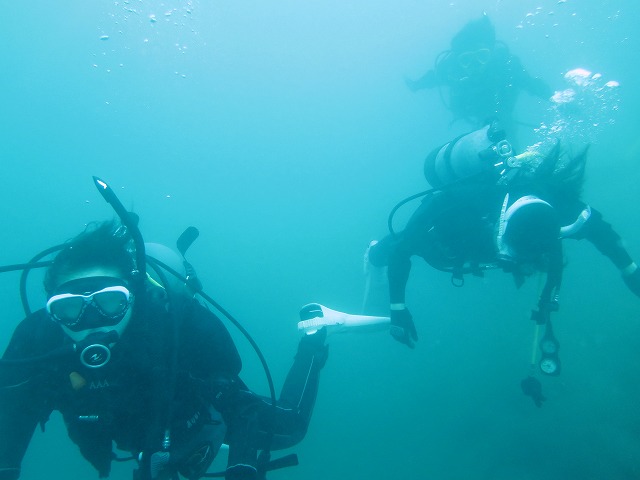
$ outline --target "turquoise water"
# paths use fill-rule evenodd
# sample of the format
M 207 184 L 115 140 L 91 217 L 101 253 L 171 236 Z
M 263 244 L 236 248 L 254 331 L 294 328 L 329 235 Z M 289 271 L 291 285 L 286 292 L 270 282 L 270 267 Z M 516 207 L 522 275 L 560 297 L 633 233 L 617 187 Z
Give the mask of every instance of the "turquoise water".
M 375 1 L 82 1 L 5 3 L 0 11 L 2 75 L 0 80 L 0 214 L 4 224 L 0 264 L 17 263 L 78 233 L 87 222 L 114 215 L 92 186 L 92 174 L 110 182 L 125 205 L 138 213 L 146 240 L 171 244 L 187 225 L 196 225 L 202 235 L 189 253 L 209 293 L 242 320 L 264 350 L 279 388 L 297 344 L 297 309 L 313 300 L 340 310 L 358 312 L 363 296 L 362 255 L 370 240 L 385 234 L 387 212 L 399 199 L 426 188 L 421 163 L 429 150 L 468 129 L 452 120 L 435 90 L 411 94 L 402 78 L 422 75 L 464 22 L 488 12 L 498 35 L 530 70 L 558 90 L 567 87 L 562 74 L 581 67 L 620 83 L 616 99 L 607 97 L 594 106 L 602 115 L 588 114 L 587 140 L 574 132 L 570 142 L 592 141 L 584 196 L 618 229 L 636 259 L 640 255 L 637 201 L 640 95 L 634 86 L 640 42 L 635 25 L 640 9 L 637 1 L 558 0 Z M 627 291 L 614 268 L 586 242 L 575 242 L 566 245 L 568 264 L 555 329 L 564 363 L 561 377 L 541 379 L 548 402 L 538 410 L 518 386 L 529 370 L 533 327 L 527 316 L 536 299 L 535 281 L 517 291 L 509 278 L 495 271 L 484 279 L 470 278 L 462 290 L 451 287 L 448 276 L 416 263 L 407 295 L 421 338 L 412 352 L 381 334 L 330 337 L 331 350 L 309 434 L 296 450 L 302 465 L 270 475 L 274 479 L 365 479 L 412 478 L 497 480 L 640 479 L 640 415 L 638 411 L 638 300 Z M 56 416 L 43 436 L 37 431 L 24 463 L 23 479 L 94 476 L 67 439 Z M 0 277 L 0 296 L 5 311 L 0 336 L 4 346 L 21 315 L 15 274 Z M 524 123 L 554 122 L 553 111 L 523 95 L 515 115 Z M 268 390 L 250 349 L 238 338 L 245 359 L 245 380 L 258 392 Z M 130 465 L 117 465 L 113 478 L 130 478 Z M 535 133 L 521 127 L 523 142 L 537 140 Z

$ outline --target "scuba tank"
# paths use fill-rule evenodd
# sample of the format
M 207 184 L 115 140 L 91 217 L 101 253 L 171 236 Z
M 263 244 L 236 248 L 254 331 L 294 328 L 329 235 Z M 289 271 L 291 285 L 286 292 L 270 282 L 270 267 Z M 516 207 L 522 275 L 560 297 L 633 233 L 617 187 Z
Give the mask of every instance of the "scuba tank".
M 147 258 L 147 281 L 153 285 L 165 291 L 171 291 L 165 296 L 181 299 L 188 299 L 195 297 L 195 291 L 189 287 L 188 282 L 189 272 L 187 268 L 188 264 L 180 254 L 171 248 L 159 243 L 155 243 L 145 242 L 145 251 Z M 155 262 L 160 262 L 169 267 L 181 276 L 170 274 L 161 276 L 161 270 L 155 268 Z
M 499 178 L 507 169 L 509 159 L 513 157 L 513 149 L 510 143 L 506 140 L 505 133 L 497 120 L 478 130 L 463 135 L 433 150 L 427 157 L 424 164 L 424 175 L 431 186 L 439 189 L 468 178 L 483 175 Z
M 432 150 L 426 158 L 424 164 L 424 175 L 431 188 L 405 198 L 393 207 L 387 220 L 389 232 L 394 236 L 393 219 L 396 212 L 404 205 L 415 199 L 429 196 L 444 190 L 452 190 L 463 185 L 465 191 L 469 192 L 468 187 L 483 188 L 492 185 L 508 185 L 517 180 L 522 170 L 531 170 L 527 166 L 540 161 L 542 155 L 534 148 L 530 148 L 526 151 L 516 155 L 499 122 L 495 120 L 483 128 L 464 134 Z

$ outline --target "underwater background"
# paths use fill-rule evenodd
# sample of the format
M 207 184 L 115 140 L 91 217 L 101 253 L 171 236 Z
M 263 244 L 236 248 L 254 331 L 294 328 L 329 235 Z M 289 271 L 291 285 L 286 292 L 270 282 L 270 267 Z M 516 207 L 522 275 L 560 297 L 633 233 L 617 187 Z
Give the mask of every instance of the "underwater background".
M 502 39 L 532 74 L 541 76 L 557 91 L 568 87 L 563 74 L 578 67 L 603 75 L 583 89 L 561 140 L 578 148 L 590 143 L 584 199 L 602 212 L 624 238 L 633 257 L 640 258 L 638 197 L 640 142 L 638 67 L 640 3 L 634 0 L 354 1 L 133 0 L 4 2 L 0 12 L 0 218 L 2 222 L 0 265 L 18 263 L 79 233 L 89 221 L 113 218 L 113 212 L 96 191 L 90 176 L 97 175 L 111 184 L 124 205 L 137 213 L 145 240 L 173 245 L 186 226 L 195 225 L 202 235 L 188 253 L 208 292 L 239 319 L 262 347 L 279 390 L 296 349 L 298 309 L 314 301 L 338 310 L 359 313 L 364 294 L 363 254 L 370 240 L 384 236 L 388 212 L 399 200 L 428 187 L 421 170 L 427 152 L 471 128 L 453 120 L 435 89 L 411 94 L 403 79 L 422 75 L 463 24 L 487 12 Z M 308 435 L 295 449 L 301 465 L 269 474 L 269 479 L 470 479 L 493 480 L 640 479 L 639 300 L 627 290 L 614 267 L 587 242 L 565 242 L 567 267 L 554 331 L 561 345 L 562 375 L 541 379 L 547 400 L 541 409 L 520 391 L 520 381 L 529 374 L 534 326 L 528 317 L 538 298 L 535 278 L 518 291 L 509 277 L 497 271 L 480 278 L 468 278 L 464 288 L 452 288 L 448 275 L 415 260 L 407 297 L 421 338 L 413 351 L 381 333 L 330 336 L 330 354 Z M 96 474 L 67 439 L 60 417 L 54 414 L 44 435 L 37 429 L 23 464 L 22 479 L 95 478 Z M 16 272 L 0 275 L 0 346 L 3 350 L 22 315 Z M 516 109 L 523 145 L 540 140 L 533 127 L 557 122 L 557 110 L 523 93 Z M 244 357 L 244 380 L 257 392 L 269 392 L 259 364 L 247 343 L 231 328 Z M 114 465 L 113 479 L 131 478 L 132 463 Z M 35 272 L 30 285 L 32 304 L 43 301 Z M 414 205 L 403 208 L 394 221 L 401 226 Z M 608 81 L 620 82 L 613 92 L 602 87 Z

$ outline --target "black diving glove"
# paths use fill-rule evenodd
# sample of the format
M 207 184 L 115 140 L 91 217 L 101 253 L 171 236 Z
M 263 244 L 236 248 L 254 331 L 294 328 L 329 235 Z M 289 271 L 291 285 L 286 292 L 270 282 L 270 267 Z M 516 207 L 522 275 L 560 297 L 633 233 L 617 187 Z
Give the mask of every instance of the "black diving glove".
M 538 303 L 538 309 L 532 311 L 531 318 L 534 321 L 539 325 L 545 325 L 549 321 L 551 312 L 557 312 L 559 308 L 559 304 L 556 300 L 544 301 L 541 299 Z
M 633 293 L 640 298 L 640 268 L 636 268 L 631 274 L 625 275 L 623 273 L 623 280 L 628 288 Z
M 398 341 L 406 345 L 410 348 L 414 348 L 415 344 L 418 339 L 417 332 L 411 314 L 408 309 L 405 308 L 398 310 L 391 309 L 390 313 L 390 334 Z

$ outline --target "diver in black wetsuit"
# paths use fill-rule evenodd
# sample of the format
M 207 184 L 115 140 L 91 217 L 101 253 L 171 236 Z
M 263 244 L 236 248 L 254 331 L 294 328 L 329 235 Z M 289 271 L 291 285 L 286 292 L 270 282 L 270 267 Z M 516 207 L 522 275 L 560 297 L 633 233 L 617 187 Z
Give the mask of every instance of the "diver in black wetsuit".
M 239 377 L 242 362 L 229 333 L 217 317 L 190 296 L 169 302 L 169 292 L 145 278 L 142 288 L 135 288 L 137 266 L 130 235 L 113 221 L 94 225 L 65 245 L 46 272 L 47 305 L 24 319 L 17 327 L 0 364 L 0 480 L 18 479 L 22 460 L 37 423 L 44 424 L 54 409 L 62 413 L 69 436 L 102 477 L 108 477 L 115 456 L 112 445 L 136 459 L 139 464 L 134 476 L 137 480 L 186 478 L 197 479 L 204 475 L 223 442 L 229 445 L 229 458 L 225 476 L 229 480 L 264 479 L 264 469 L 257 457 L 258 450 L 290 447 L 304 437 L 315 401 L 320 371 L 327 358 L 326 329 L 303 337 L 276 406 L 249 390 Z
M 474 127 L 480 127 L 491 119 L 499 119 L 510 131 L 514 130 L 513 112 L 519 93 L 523 91 L 542 99 L 549 99 L 553 93 L 552 89 L 541 79 L 530 75 L 523 66 L 518 57 L 510 53 L 508 47 L 495 39 L 495 29 L 486 14 L 479 19 L 468 22 L 451 40 L 451 49 L 439 55 L 434 67 L 417 80 L 406 80 L 407 85 L 414 92 L 422 89 L 443 88 L 447 90 L 447 97 L 443 99 L 447 107 L 452 113 L 455 120 L 464 119 Z
M 518 286 L 526 277 L 537 271 L 547 272 L 547 280 L 538 304 L 540 312 L 546 319 L 549 313 L 555 310 L 562 276 L 562 248 L 560 238 L 560 223 L 558 212 L 545 199 L 526 190 L 516 189 L 489 189 L 480 195 L 477 187 L 467 191 L 438 191 L 427 197 L 412 216 L 403 231 L 386 237 L 369 248 L 368 257 L 371 264 L 378 267 L 386 266 L 388 271 L 391 328 L 390 332 L 394 338 L 412 348 L 418 337 L 411 315 L 405 303 L 405 291 L 411 268 L 411 257 L 419 256 L 436 269 L 450 272 L 453 284 L 462 285 L 464 273 L 479 275 L 487 268 L 500 268 L 513 275 Z
M 539 324 L 547 323 L 549 313 L 557 309 L 557 297 L 562 271 L 562 257 L 559 239 L 587 239 L 618 268 L 628 289 L 640 298 L 640 270 L 624 247 L 619 236 L 597 211 L 581 201 L 587 150 L 568 160 L 557 144 L 545 157 L 527 152 L 516 156 L 507 140 L 498 122 L 457 138 L 433 151 L 425 161 L 425 176 L 433 187 L 411 218 L 403 231 L 394 233 L 371 245 L 366 256 L 372 266 L 387 267 L 392 336 L 412 348 L 418 337 L 411 314 L 405 304 L 405 289 L 409 276 L 412 256 L 419 256 L 436 268 L 450 272 L 455 282 L 460 282 L 464 273 L 480 274 L 484 268 L 502 268 L 512 273 L 518 285 L 532 271 L 542 268 L 547 271 L 547 282 L 534 317 Z M 509 223 L 504 220 L 510 215 L 515 215 Z M 516 218 L 520 219 L 517 226 L 512 220 Z M 510 227 L 518 227 L 510 233 Z

